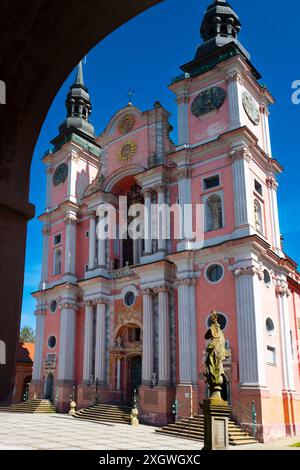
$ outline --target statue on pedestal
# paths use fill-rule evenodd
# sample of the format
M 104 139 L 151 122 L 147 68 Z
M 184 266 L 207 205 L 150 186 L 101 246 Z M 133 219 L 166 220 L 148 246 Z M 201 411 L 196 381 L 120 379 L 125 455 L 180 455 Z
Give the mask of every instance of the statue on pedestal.
M 210 401 L 224 402 L 221 397 L 222 384 L 226 378 L 224 371 L 223 364 L 226 358 L 230 356 L 225 347 L 225 338 L 218 321 L 218 313 L 214 310 L 211 314 L 211 325 L 205 335 L 205 340 L 210 340 L 206 349 L 207 355 L 205 363 L 205 370 L 204 374 L 210 389 Z

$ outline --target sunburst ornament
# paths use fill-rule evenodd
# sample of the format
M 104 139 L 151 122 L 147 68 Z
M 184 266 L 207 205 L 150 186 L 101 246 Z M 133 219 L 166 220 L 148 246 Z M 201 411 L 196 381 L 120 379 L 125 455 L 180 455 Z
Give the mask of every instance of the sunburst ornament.
M 119 124 L 118 127 L 118 129 L 121 134 L 125 134 L 131 131 L 134 126 L 135 122 L 135 119 L 133 115 L 131 114 L 126 114 L 122 119 Z
M 137 143 L 131 140 L 126 140 L 128 141 L 125 141 L 120 149 L 117 157 L 119 161 L 123 162 L 128 163 L 129 160 L 131 160 L 136 152 L 137 148 Z

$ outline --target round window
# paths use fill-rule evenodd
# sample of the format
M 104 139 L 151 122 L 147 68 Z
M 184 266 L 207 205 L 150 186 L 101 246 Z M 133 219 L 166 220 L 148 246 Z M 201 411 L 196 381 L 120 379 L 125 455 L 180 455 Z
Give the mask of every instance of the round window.
M 275 330 L 274 324 L 271 318 L 267 318 L 266 323 L 266 327 L 267 333 L 271 336 L 275 335 L 274 334 L 274 330 Z
M 206 271 L 206 276 L 209 281 L 213 283 L 215 283 L 221 280 L 223 276 L 224 272 L 223 266 L 216 264 L 213 265 L 209 266 Z
M 53 314 L 56 310 L 57 308 L 57 302 L 54 298 L 50 304 L 50 310 Z
M 227 324 L 227 320 L 224 314 L 218 313 L 218 322 L 220 326 L 221 330 L 225 329 L 225 328 Z M 212 321 L 210 316 L 207 321 L 208 328 L 209 327 L 212 325 Z
M 48 347 L 52 349 L 56 346 L 56 337 L 53 335 L 51 335 L 48 339 Z
M 124 302 L 127 307 L 129 307 L 133 305 L 135 301 L 135 294 L 131 291 L 130 291 L 126 293 L 124 297 Z
M 263 272 L 264 278 L 264 282 L 267 287 L 270 287 L 271 283 L 271 278 L 270 274 L 266 268 Z

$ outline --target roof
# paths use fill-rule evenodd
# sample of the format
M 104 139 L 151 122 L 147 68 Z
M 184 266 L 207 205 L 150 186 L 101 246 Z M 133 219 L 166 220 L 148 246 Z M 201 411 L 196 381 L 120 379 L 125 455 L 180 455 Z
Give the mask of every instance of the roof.
M 20 362 L 33 363 L 34 357 L 35 344 L 33 343 L 24 343 L 20 342 L 18 345 L 17 356 L 17 362 Z

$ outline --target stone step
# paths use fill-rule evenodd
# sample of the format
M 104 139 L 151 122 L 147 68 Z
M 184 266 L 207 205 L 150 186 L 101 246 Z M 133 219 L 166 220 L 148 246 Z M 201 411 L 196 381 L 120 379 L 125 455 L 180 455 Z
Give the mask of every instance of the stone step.
M 199 440 L 204 441 L 204 415 L 201 415 L 190 418 L 185 418 L 176 422 L 155 430 L 157 432 L 163 434 L 175 436 L 182 438 L 188 439 Z M 231 419 L 228 424 L 229 440 L 229 444 L 234 446 L 257 443 L 255 439 L 242 429 Z
M 55 408 L 50 400 L 41 399 L 41 400 L 38 399 L 28 400 L 28 401 L 16 404 L 13 404 L 7 407 L 0 407 L 0 411 L 5 412 L 9 412 L 30 413 L 57 413 Z
M 131 409 L 130 407 L 106 404 L 96 404 L 98 405 L 93 405 L 85 409 L 78 410 L 73 417 L 88 420 L 94 422 L 108 422 L 124 424 L 129 424 L 131 419 L 130 416 Z

